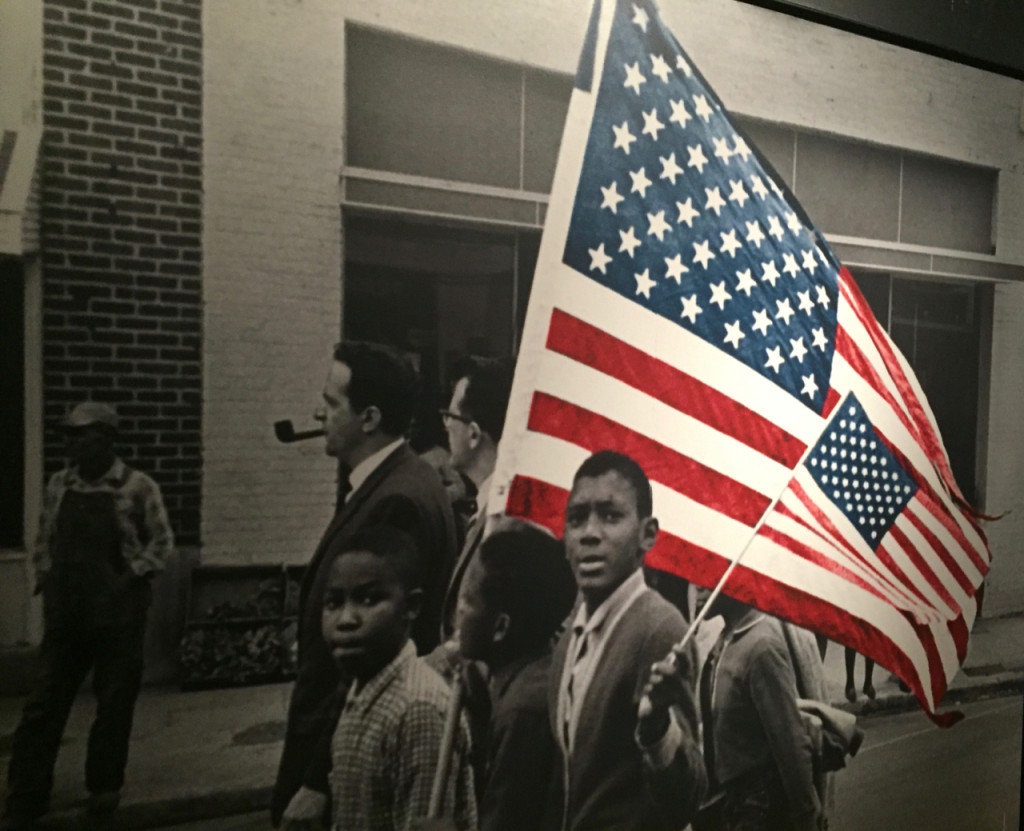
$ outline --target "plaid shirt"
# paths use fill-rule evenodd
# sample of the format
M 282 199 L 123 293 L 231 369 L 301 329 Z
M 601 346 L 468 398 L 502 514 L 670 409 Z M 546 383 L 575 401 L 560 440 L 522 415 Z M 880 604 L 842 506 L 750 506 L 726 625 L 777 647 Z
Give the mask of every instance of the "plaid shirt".
M 125 561 L 135 574 L 141 576 L 163 569 L 165 560 L 173 548 L 173 536 L 159 488 L 149 476 L 128 466 L 121 459 L 116 459 L 109 470 L 96 482 L 88 482 L 82 478 L 75 467 L 69 467 L 53 475 L 48 483 L 33 560 L 37 575 L 41 577 L 49 571 L 52 565 L 50 549 L 62 500 L 69 490 L 85 493 L 109 492 L 113 495 L 116 516 L 121 532 L 121 553 Z
M 410 829 L 413 819 L 427 816 L 431 788 L 437 763 L 450 691 L 439 675 L 417 656 L 410 640 L 395 659 L 354 695 L 351 691 L 335 731 L 332 750 L 333 763 L 330 775 L 336 831 L 386 831 Z M 464 720 L 456 743 L 443 807 L 461 831 L 472 831 L 478 827 L 472 770 L 468 762 L 469 732 Z

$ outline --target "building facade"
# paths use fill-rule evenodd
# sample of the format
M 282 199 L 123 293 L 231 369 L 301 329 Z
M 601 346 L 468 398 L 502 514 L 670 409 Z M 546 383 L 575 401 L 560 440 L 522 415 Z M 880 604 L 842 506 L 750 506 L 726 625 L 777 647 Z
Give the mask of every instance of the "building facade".
M 513 355 L 526 306 L 562 128 L 591 0 L 530 0 L 517 4 L 460 0 L 188 0 L 43 0 L 38 22 L 26 16 L 18 26 L 39 26 L 38 88 L 5 127 L 30 135 L 30 113 L 38 113 L 39 252 L 5 250 L 5 283 L 21 282 L 23 447 L 21 532 L 5 538 L 0 585 L 0 642 L 33 640 L 25 551 L 43 478 L 60 462 L 59 436 L 51 427 L 69 403 L 89 393 L 117 404 L 126 417 L 125 452 L 163 486 L 186 560 L 214 564 L 305 563 L 334 507 L 335 469 L 318 444 L 281 445 L 270 428 L 278 418 L 308 424 L 338 335 L 388 341 L 417 357 L 430 406 L 442 403 L 451 358 L 464 351 Z M 1024 611 L 1024 455 L 1018 423 L 1024 388 L 1024 82 L 733 0 L 662 0 L 662 14 L 702 72 L 826 235 L 923 381 L 963 489 L 984 512 L 1007 515 L 986 528 L 995 558 L 983 606 L 986 616 Z M 424 414 L 424 445 L 437 438 Z M 165 615 L 179 608 L 172 591 Z

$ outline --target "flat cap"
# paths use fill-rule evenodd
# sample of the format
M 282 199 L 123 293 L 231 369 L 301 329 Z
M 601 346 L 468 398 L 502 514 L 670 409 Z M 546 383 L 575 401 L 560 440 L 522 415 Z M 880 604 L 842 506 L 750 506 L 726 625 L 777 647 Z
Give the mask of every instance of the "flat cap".
M 72 428 L 85 427 L 96 424 L 102 424 L 116 430 L 117 426 L 117 416 L 113 409 L 108 405 L 102 402 L 86 401 L 74 407 L 61 423 L 61 427 Z

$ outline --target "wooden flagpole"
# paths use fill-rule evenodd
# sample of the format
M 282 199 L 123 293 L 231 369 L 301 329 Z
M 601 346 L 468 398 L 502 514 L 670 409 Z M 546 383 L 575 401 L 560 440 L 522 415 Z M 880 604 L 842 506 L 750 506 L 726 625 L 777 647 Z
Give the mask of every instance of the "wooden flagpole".
M 441 819 L 447 782 L 450 772 L 455 740 L 459 727 L 464 695 L 464 684 L 461 669 L 456 675 L 451 688 L 451 695 L 445 721 L 428 807 L 428 819 Z

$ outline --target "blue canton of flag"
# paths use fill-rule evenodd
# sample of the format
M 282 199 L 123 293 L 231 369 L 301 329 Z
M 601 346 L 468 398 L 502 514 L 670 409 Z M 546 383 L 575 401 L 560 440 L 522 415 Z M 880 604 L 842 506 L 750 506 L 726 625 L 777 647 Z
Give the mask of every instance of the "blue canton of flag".
M 602 78 L 564 252 L 564 263 L 601 284 L 685 328 L 768 378 L 821 415 L 829 388 L 837 322 L 838 270 L 786 199 L 784 193 L 731 124 L 723 106 L 690 63 L 675 38 L 639 3 L 619 0 Z
M 808 455 L 806 466 L 812 477 L 834 504 L 850 521 L 870 547 L 876 550 L 900 514 L 918 490 L 918 486 L 880 439 L 857 398 L 851 393 L 836 412 L 819 441 Z

